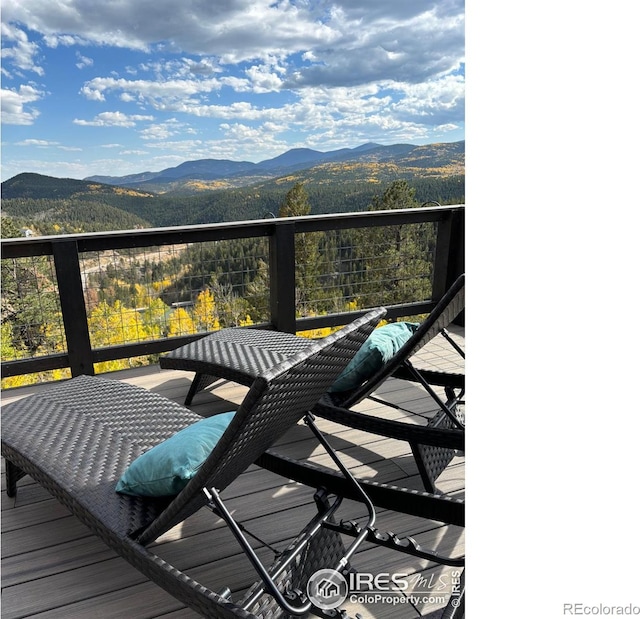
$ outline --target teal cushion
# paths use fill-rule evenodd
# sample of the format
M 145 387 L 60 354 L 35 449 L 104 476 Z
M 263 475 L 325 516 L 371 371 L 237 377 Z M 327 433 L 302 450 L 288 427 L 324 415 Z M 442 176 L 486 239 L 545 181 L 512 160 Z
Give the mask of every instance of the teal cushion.
M 418 327 L 419 323 L 395 322 L 375 329 L 337 379 L 329 390 L 331 392 L 339 392 L 351 390 L 359 386 L 367 380 L 386 363 L 391 359 L 413 334 Z
M 131 463 L 116 485 L 116 491 L 125 494 L 141 496 L 165 496 L 178 494 L 187 484 L 207 458 L 233 418 L 235 412 L 228 412 L 203 419 L 185 428 L 143 454 Z

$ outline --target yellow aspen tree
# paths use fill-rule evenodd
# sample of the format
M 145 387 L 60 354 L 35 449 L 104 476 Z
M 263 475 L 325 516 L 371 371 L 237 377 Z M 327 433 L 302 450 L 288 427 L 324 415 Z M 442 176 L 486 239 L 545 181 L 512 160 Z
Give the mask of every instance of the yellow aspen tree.
M 213 293 L 209 287 L 198 294 L 193 311 L 195 325 L 198 331 L 214 331 L 220 329 L 220 323 L 215 302 Z
M 150 300 L 146 308 L 142 313 L 142 317 L 143 323 L 149 335 L 149 339 L 159 339 L 165 336 L 166 328 L 166 318 L 171 309 L 161 299 L 158 298 Z
M 192 334 L 197 332 L 193 320 L 187 311 L 184 308 L 180 307 L 171 312 L 169 319 L 168 337 Z
M 146 307 L 152 300 L 146 287 L 136 282 L 133 287 L 133 289 L 135 294 L 134 301 L 136 307 L 139 308 Z
M 148 332 L 138 312 L 131 308 L 127 308 L 117 299 L 112 306 L 103 300 L 91 313 L 88 320 L 92 346 L 96 347 L 120 344 L 139 341 L 148 339 Z
M 23 356 L 14 346 L 12 339 L 12 326 L 8 321 L 1 324 L 0 343 L 0 353 L 3 360 L 7 360 L 19 358 Z M 34 384 L 36 380 L 34 375 L 16 375 L 18 376 L 7 377 L 2 379 L 1 384 L 2 389 L 24 386 L 30 384 Z

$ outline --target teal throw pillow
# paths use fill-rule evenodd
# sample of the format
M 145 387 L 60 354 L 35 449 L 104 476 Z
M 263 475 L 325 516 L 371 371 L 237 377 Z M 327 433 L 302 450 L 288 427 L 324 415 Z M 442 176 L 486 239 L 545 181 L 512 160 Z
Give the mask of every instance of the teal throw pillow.
M 116 491 L 125 494 L 141 496 L 166 496 L 178 494 L 195 474 L 214 448 L 234 416 L 235 412 L 228 412 L 203 419 L 185 428 L 143 454 L 131 463 L 116 485 Z
M 375 329 L 337 379 L 329 390 L 331 392 L 339 392 L 348 391 L 359 386 L 367 380 L 386 363 L 391 359 L 413 334 L 418 327 L 419 323 L 395 322 Z

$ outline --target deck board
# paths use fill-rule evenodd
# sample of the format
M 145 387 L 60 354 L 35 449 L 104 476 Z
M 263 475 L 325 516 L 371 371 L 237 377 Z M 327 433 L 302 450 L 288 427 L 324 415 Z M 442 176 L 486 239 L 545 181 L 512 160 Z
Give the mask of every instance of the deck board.
M 194 619 L 197 615 L 147 579 L 107 547 L 35 482 L 26 477 L 20 483 L 16 500 L 2 494 L 2 619 L 38 618 L 47 619 L 143 618 Z M 236 598 L 257 579 L 249 563 L 221 519 L 204 509 L 165 534 L 154 543 L 173 564 L 217 590 L 228 584 Z M 313 491 L 252 465 L 222 495 L 233 512 L 247 515 L 241 521 L 263 541 L 282 550 L 314 513 Z M 420 481 L 408 444 L 353 430 L 325 420 L 317 421 L 356 476 L 421 488 Z M 390 529 L 414 537 L 417 542 L 455 556 L 464 554 L 464 529 L 382 510 L 377 514 L 380 531 Z M 438 577 L 448 578 L 455 568 L 445 567 L 365 543 L 352 561 L 358 570 L 400 572 L 436 582 Z M 424 394 L 417 387 L 390 379 L 378 393 L 401 403 L 401 408 L 391 408 L 370 400 L 357 405 L 361 410 L 419 424 L 435 409 L 425 405 Z M 154 391 L 182 404 L 191 380 L 191 374 L 152 366 L 115 373 L 109 376 Z M 406 594 L 398 593 L 403 603 L 347 602 L 344 606 L 352 617 L 359 612 L 363 619 L 415 619 L 438 606 L 408 603 Z M 196 396 L 190 408 L 204 416 L 233 409 L 243 398 L 247 387 L 221 381 Z M 301 423 L 278 442 L 277 450 L 325 465 L 333 464 L 310 438 L 309 430 Z M 416 364 L 449 371 L 461 371 L 461 362 L 445 343 L 434 341 L 417 359 Z M 456 496 L 464 496 L 465 458 L 457 456 L 438 481 L 439 490 Z M 3 392 L 3 404 L 51 386 L 37 385 Z M 344 519 L 357 518 L 363 513 L 363 506 L 346 500 L 338 515 Z M 257 553 L 268 563 L 272 562 L 272 551 L 256 541 Z M 455 326 L 453 335 L 464 344 L 464 330 Z M 2 464 L 2 490 L 6 486 Z

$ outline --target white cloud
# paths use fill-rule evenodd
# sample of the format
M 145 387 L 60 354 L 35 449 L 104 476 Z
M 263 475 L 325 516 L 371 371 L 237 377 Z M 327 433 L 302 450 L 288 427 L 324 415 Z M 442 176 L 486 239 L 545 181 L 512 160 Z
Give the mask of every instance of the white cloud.
M 228 0 L 224 3 L 183 0 L 178 3 L 173 0 L 126 0 L 116 3 L 104 2 L 98 3 L 81 0 L 67 0 L 62 10 L 60 5 L 39 0 L 3 0 L 3 19 L 12 22 L 22 22 L 29 28 L 41 32 L 49 37 L 51 45 L 61 43 L 60 33 L 76 33 L 77 37 L 101 44 L 147 51 L 151 46 L 161 44 L 164 49 L 182 50 L 195 54 L 211 54 L 224 58 L 224 62 L 238 62 L 260 57 L 266 48 L 289 51 L 297 50 L 304 41 L 326 41 L 332 37 L 333 28 L 315 20 L 314 16 L 303 4 L 300 8 L 285 0 L 275 3 L 270 0 Z
M 251 83 L 248 79 L 244 78 L 240 78 L 235 76 L 225 76 L 220 78 L 220 82 L 222 86 L 227 86 L 237 93 L 247 93 L 252 91 Z
M 291 89 L 294 93 L 308 95 L 310 87 L 333 89 L 386 84 L 423 84 L 456 72 L 464 61 L 464 5 L 462 0 L 416 2 L 412 0 L 335 0 L 324 3 L 260 0 L 228 0 L 224 3 L 202 3 L 197 0 L 154 0 L 152 8 L 143 0 L 88 4 L 82 0 L 67 0 L 64 12 L 38 0 L 6 0 L 2 18 L 9 22 L 20 20 L 30 28 L 43 33 L 47 45 L 107 44 L 135 49 L 165 49 L 169 58 L 154 57 L 136 67 L 125 67 L 130 74 L 151 73 L 151 79 L 125 79 L 118 77 L 95 77 L 84 84 L 80 92 L 89 101 L 104 102 L 113 93 L 123 102 L 149 105 L 156 109 L 230 119 L 239 111 L 212 105 L 208 98 L 226 86 L 238 93 L 266 94 Z M 11 26 L 7 26 L 14 39 L 25 38 L 24 33 Z M 78 53 L 78 66 L 87 67 L 91 59 Z M 171 54 L 180 51 L 195 56 L 170 59 Z M 248 66 L 237 66 L 243 73 L 233 72 L 234 64 L 251 61 Z M 246 119 L 247 110 L 241 110 L 239 119 Z M 395 94 L 402 97 L 402 87 L 396 87 Z
M 41 99 L 44 93 L 29 85 L 21 85 L 17 91 L 3 88 L 0 92 L 2 122 L 6 124 L 21 125 L 31 125 L 40 114 L 38 110 L 27 107 L 27 104 L 32 103 Z
M 76 45 L 83 46 L 89 45 L 90 41 L 78 36 L 52 34 L 45 34 L 43 38 L 46 45 L 51 48 L 57 48 L 58 46 L 69 47 Z
M 101 77 L 86 82 L 81 90 L 81 94 L 90 100 L 105 101 L 105 94 L 112 92 L 121 92 L 121 96 L 130 101 L 135 100 L 142 100 L 152 105 L 158 109 L 180 109 L 180 101 L 191 95 L 206 94 L 219 89 L 222 84 L 215 78 L 202 80 L 172 79 L 162 81 L 148 80 L 129 80 L 121 78 Z
M 37 44 L 29 40 L 25 32 L 14 25 L 3 22 L 1 27 L 1 31 L 3 42 L 1 53 L 4 64 L 8 62 L 19 70 L 33 72 L 40 76 L 44 75 L 44 69 L 36 63 L 36 58 L 39 54 L 39 49 Z
M 104 96 L 100 89 L 95 88 L 91 88 L 91 87 L 85 84 L 80 92 L 85 98 L 91 101 L 106 101 Z
M 42 147 L 55 146 L 59 144 L 58 142 L 54 142 L 46 140 L 36 139 L 26 139 L 15 143 L 19 146 L 35 146 Z
M 82 148 L 62 145 L 59 142 L 47 140 L 30 138 L 15 143 L 16 146 L 29 147 L 34 147 L 42 149 L 49 148 L 53 148 L 69 152 L 73 152 L 82 151 Z
M 84 0 L 67 0 L 63 11 L 57 5 L 36 0 L 4 0 L 3 19 L 8 22 L 19 21 L 46 36 L 48 45 L 87 42 L 139 50 L 160 49 L 203 57 L 207 60 L 191 62 L 192 71 L 204 75 L 216 71 L 219 66 L 250 61 L 268 62 L 275 57 L 283 59 L 298 53 L 311 63 L 290 77 L 293 84 L 352 84 L 373 79 L 390 79 L 398 72 L 400 81 L 420 80 L 449 69 L 461 60 L 464 42 L 464 4 L 462 0 L 449 0 L 444 2 L 405 0 L 335 0 L 323 3 L 262 0 L 228 0 L 223 3 L 194 0 L 126 0 L 116 3 L 89 3 Z
M 76 52 L 76 57 L 78 61 L 75 65 L 80 69 L 81 69 L 92 66 L 93 65 L 93 61 L 92 59 L 82 55 L 80 53 Z
M 204 58 L 197 62 L 186 61 L 188 65 L 189 71 L 195 74 L 206 75 L 210 75 L 214 73 L 219 73 L 223 71 L 216 62 L 208 58 Z
M 134 127 L 139 121 L 151 121 L 155 118 L 153 116 L 137 115 L 128 115 L 121 112 L 104 112 L 95 116 L 93 120 L 74 119 L 72 123 L 82 126 L 111 127 Z
M 400 119 L 418 122 L 426 122 L 431 125 L 437 126 L 452 123 L 461 122 L 464 118 L 465 90 L 464 77 L 457 75 L 450 75 L 440 79 L 418 85 L 412 84 L 396 85 L 404 94 L 397 103 L 392 106 L 392 111 Z
M 184 124 L 179 122 L 174 119 L 171 119 L 165 122 L 154 124 L 147 127 L 139 132 L 140 137 L 145 140 L 166 140 L 173 136 L 181 134 L 186 132 L 185 129 L 188 129 Z
M 281 78 L 271 67 L 263 65 L 259 66 L 255 65 L 246 70 L 245 74 L 249 77 L 252 87 L 252 91 L 256 93 L 262 93 L 279 91 L 281 88 L 283 83 Z

